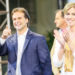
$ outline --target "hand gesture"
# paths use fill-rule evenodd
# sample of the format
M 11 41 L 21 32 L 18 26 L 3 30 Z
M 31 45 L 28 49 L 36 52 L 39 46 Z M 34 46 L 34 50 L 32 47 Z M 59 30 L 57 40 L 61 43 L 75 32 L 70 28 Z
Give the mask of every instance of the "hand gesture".
M 75 33 L 73 33 L 69 30 L 71 29 L 67 30 L 63 32 L 63 36 L 65 41 L 68 45 L 73 52 L 75 49 Z
M 54 30 L 54 36 L 58 41 L 61 45 L 62 46 L 64 46 L 65 41 L 64 40 L 63 36 L 59 34 L 61 33 L 57 30 Z
M 11 35 L 11 30 L 12 29 L 8 28 L 7 24 L 5 29 L 4 29 L 1 37 L 3 38 L 1 39 L 6 39 L 7 37 Z

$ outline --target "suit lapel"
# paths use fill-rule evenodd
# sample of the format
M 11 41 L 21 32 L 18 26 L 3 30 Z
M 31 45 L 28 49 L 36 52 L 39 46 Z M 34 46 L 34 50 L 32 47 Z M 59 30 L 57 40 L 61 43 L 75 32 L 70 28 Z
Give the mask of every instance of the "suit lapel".
M 16 55 L 17 57 L 18 45 L 17 33 L 15 34 L 14 35 L 14 44 Z
M 29 30 L 28 31 L 26 38 L 23 49 L 23 51 L 27 49 L 26 48 L 28 45 L 30 41 L 32 32 Z
M 27 47 L 32 36 L 31 37 L 32 32 L 29 30 L 28 30 L 25 42 L 23 48 L 23 53 L 26 49 L 26 47 Z M 18 33 L 14 34 L 14 45 L 16 54 L 17 56 L 18 47 L 18 43 L 17 34 Z

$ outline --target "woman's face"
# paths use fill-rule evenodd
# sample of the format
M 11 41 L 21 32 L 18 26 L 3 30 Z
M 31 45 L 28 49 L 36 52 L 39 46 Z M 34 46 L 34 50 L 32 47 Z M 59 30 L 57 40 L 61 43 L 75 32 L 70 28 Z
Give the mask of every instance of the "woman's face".
M 69 26 L 71 26 L 75 25 L 75 8 L 71 7 L 73 8 L 70 8 L 64 16 L 65 19 L 68 25 Z

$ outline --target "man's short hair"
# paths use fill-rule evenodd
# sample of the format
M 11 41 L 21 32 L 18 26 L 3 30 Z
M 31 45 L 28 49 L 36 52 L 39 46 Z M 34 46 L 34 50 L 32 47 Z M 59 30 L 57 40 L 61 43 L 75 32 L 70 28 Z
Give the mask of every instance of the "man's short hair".
M 61 17 L 65 18 L 64 17 L 64 13 L 62 9 L 60 9 L 56 11 L 56 13 L 61 12 Z

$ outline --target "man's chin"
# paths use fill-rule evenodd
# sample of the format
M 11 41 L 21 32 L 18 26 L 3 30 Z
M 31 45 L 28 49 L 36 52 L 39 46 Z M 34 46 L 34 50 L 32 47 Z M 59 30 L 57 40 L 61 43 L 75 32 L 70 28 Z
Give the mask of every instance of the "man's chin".
M 60 26 L 56 25 L 57 28 Z
M 22 29 L 18 27 L 14 28 L 17 30 L 21 30 Z
M 59 28 L 62 26 L 60 25 L 55 26 L 58 28 Z

